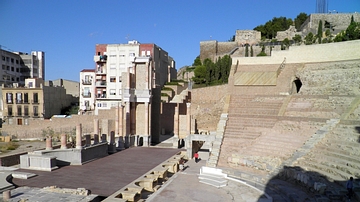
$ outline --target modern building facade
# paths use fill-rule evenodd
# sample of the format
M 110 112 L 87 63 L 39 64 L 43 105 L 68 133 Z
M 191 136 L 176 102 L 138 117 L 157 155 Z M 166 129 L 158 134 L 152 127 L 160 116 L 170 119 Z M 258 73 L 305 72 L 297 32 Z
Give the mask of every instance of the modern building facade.
M 12 86 L 6 87 L 3 83 L 2 88 L 2 107 L 3 119 L 5 124 L 27 125 L 31 119 L 48 119 L 52 116 L 57 114 L 61 114 L 61 110 L 65 107 L 71 105 L 72 96 L 67 95 L 65 89 L 59 86 L 45 86 L 43 80 L 38 78 L 25 79 L 25 86 Z
M 155 44 L 141 44 L 137 41 L 130 41 L 126 44 L 97 44 L 95 48 L 95 54 L 94 58 L 95 64 L 95 70 L 91 70 L 85 69 L 80 72 L 80 109 L 94 110 L 96 115 L 99 110 L 107 110 L 116 108 L 118 110 L 115 122 L 115 135 L 125 138 L 135 136 L 141 138 L 144 144 L 150 144 L 150 133 L 160 134 L 160 129 L 159 125 L 161 102 L 161 88 L 172 79 L 176 79 L 175 61 L 169 56 L 167 52 Z M 129 139 L 128 143 L 132 142 Z
M 1 67 L 0 76 L 0 84 L 11 85 L 14 83 L 17 83 L 14 85 L 24 86 L 26 78 L 40 78 L 45 79 L 45 53 L 41 51 L 32 51 L 31 54 L 19 52 L 11 52 L 0 48 L 0 52 L 1 58 L 0 63 Z

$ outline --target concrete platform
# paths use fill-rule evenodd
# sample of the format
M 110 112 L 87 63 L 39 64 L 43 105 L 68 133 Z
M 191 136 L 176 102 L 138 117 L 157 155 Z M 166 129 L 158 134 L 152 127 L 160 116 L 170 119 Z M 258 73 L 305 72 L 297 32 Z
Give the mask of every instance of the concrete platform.
M 158 165 L 180 151 L 179 149 L 140 147 L 134 147 L 85 164 L 80 166 L 65 166 L 51 172 L 20 169 L 16 172 L 30 172 L 39 176 L 28 179 L 13 179 L 13 183 L 18 186 L 24 186 L 41 188 L 47 186 L 55 186 L 65 188 L 84 188 L 90 190 L 92 194 L 95 194 L 104 197 L 108 196 L 120 189 Z

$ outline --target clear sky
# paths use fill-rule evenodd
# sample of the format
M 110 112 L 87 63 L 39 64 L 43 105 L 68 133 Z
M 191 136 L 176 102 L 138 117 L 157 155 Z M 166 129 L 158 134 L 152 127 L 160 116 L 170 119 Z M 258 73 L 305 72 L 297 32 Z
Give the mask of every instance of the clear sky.
M 194 60 L 200 53 L 200 41 L 209 40 L 227 41 L 234 35 L 236 30 L 249 30 L 270 20 L 274 17 L 285 17 L 294 19 L 300 12 L 315 13 L 316 7 L 316 0 L 185 0 L 47 0 L 0 0 L 0 45 L 6 50 L 24 52 L 30 52 L 35 50 L 44 51 L 46 59 L 46 80 L 53 80 L 61 78 L 70 80 L 79 81 L 79 72 L 83 69 L 91 69 L 95 67 L 93 59 L 95 52 L 95 44 L 127 43 L 128 40 L 136 40 L 142 43 L 155 43 L 166 51 L 175 59 L 177 69 L 183 66 L 192 64 Z M 340 12 L 360 12 L 360 0 L 328 0 L 328 9 Z

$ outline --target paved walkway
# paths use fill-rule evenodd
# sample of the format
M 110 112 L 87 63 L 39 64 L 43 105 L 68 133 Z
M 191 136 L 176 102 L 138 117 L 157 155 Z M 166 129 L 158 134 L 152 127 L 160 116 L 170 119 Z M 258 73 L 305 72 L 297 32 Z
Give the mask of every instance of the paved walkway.
M 194 160 L 189 160 L 186 164 L 188 167 L 182 172 L 177 173 L 156 192 L 149 197 L 146 201 L 152 202 L 175 201 L 185 201 L 204 202 L 202 201 L 211 202 L 219 202 L 228 201 L 245 202 L 266 201 L 264 197 L 262 192 L 247 185 L 246 184 L 229 180 L 228 185 L 225 187 L 218 188 L 205 184 L 199 182 L 198 176 L 201 167 L 206 165 L 206 161 L 202 160 L 198 163 L 195 163 Z
M 91 193 L 101 196 L 106 197 L 117 191 L 150 170 L 180 151 L 179 149 L 156 148 L 146 147 L 134 147 L 88 163 L 81 166 L 65 166 L 51 172 L 20 169 L 16 171 L 23 172 L 29 172 L 39 175 L 29 179 L 13 179 L 13 183 L 19 186 L 25 186 L 41 188 L 47 186 L 56 186 L 64 188 L 70 188 L 74 189 L 79 188 L 84 188 L 92 191 Z

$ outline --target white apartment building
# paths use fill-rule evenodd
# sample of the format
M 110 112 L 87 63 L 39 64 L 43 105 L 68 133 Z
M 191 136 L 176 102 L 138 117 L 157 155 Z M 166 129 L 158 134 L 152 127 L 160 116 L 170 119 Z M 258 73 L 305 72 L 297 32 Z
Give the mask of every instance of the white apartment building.
M 82 111 L 91 111 L 95 110 L 95 94 L 93 93 L 95 89 L 95 69 L 85 69 L 80 72 L 80 91 L 79 102 L 79 106 Z

